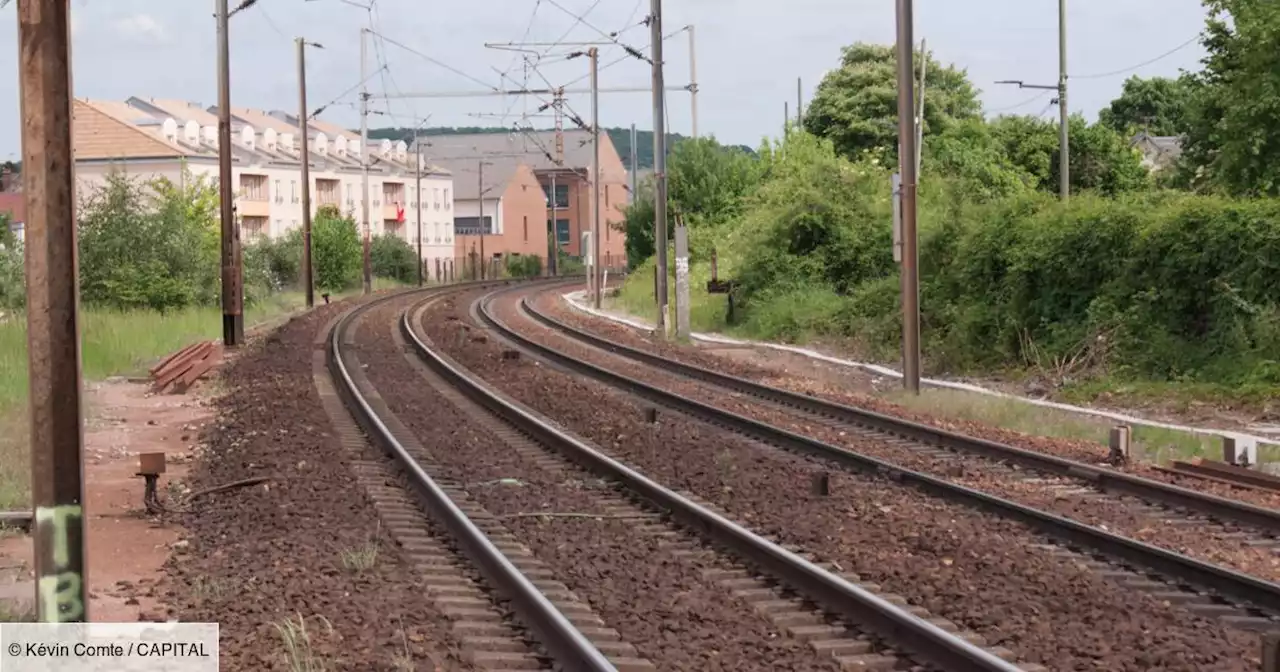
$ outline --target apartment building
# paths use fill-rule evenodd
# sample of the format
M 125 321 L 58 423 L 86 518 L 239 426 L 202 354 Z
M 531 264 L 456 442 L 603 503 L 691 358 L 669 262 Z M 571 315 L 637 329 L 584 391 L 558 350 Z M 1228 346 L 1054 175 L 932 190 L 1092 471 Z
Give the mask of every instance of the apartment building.
M 361 223 L 364 215 L 361 170 L 362 153 L 370 163 L 369 192 L 369 225 L 372 236 L 390 232 L 417 246 L 421 203 L 421 243 L 423 259 L 452 257 L 454 245 L 451 209 L 452 176 L 443 168 L 416 160 L 404 142 L 376 141 L 362 149 L 358 135 L 323 122 L 309 122 L 310 185 L 301 185 L 300 130 L 297 118 L 287 113 L 240 108 L 232 110 L 232 172 L 236 187 L 235 211 L 245 242 L 268 236 L 281 236 L 302 225 L 301 189 L 310 188 L 313 212 L 324 206 L 335 206 Z M 122 102 L 76 99 L 74 106 L 74 138 L 77 179 L 82 193 L 103 182 L 111 170 L 142 177 L 162 176 L 177 181 L 187 172 L 218 180 L 217 108 L 179 100 L 132 98 Z
M 451 163 L 448 159 L 469 162 L 473 167 L 481 159 L 498 163 L 513 161 L 531 168 L 542 192 L 542 241 L 553 230 L 561 250 L 572 256 L 582 256 L 583 233 L 592 230 L 592 134 L 584 130 L 563 131 L 558 145 L 556 131 L 515 131 L 508 133 L 443 135 L 422 138 L 423 152 L 434 163 L 451 166 L 460 189 L 468 178 L 457 173 L 464 168 Z M 601 181 L 599 192 L 603 233 L 601 243 L 601 253 L 607 266 L 625 265 L 625 234 L 612 226 L 622 222 L 629 199 L 629 178 L 627 170 L 607 134 L 601 133 L 600 138 Z M 471 168 L 471 180 L 475 175 L 475 169 Z

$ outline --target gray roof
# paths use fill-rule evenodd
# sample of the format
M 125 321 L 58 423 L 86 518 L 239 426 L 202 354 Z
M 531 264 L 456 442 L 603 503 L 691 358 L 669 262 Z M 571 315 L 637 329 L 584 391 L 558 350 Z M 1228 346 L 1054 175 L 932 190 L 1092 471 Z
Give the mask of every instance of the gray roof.
M 476 200 L 479 187 L 481 157 L 477 155 L 473 158 L 441 158 L 428 155 L 424 146 L 424 158 L 434 166 L 442 168 L 452 174 L 454 199 L 469 200 Z M 513 178 L 519 166 L 528 162 L 517 157 L 484 157 L 483 175 L 485 198 L 499 198 L 505 190 L 506 186 Z
M 500 154 L 520 156 L 529 165 L 536 170 L 551 170 L 558 167 L 554 159 L 556 155 L 556 131 L 512 131 L 508 133 L 497 133 L 436 135 L 420 138 L 419 142 L 424 143 L 424 155 L 431 157 L 433 161 L 446 159 L 450 157 Z M 563 131 L 564 167 L 584 169 L 590 165 L 592 157 L 591 134 L 584 130 Z M 602 150 L 611 146 L 606 135 L 602 133 Z

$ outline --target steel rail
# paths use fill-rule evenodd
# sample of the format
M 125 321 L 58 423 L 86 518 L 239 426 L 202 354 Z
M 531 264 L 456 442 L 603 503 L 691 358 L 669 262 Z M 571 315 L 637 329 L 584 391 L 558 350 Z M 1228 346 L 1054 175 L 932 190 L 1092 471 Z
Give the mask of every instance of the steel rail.
M 667 371 L 815 414 L 834 418 L 918 442 L 963 452 L 976 453 L 988 458 L 1016 463 L 1038 471 L 1083 480 L 1100 489 L 1121 493 L 1164 504 L 1189 509 L 1227 521 L 1251 525 L 1270 532 L 1280 533 L 1280 511 L 1274 510 L 1141 477 L 1101 468 L 1081 462 L 953 432 L 908 420 L 800 394 L 667 358 L 607 339 L 566 324 L 538 310 L 526 298 L 521 304 L 530 316 L 546 325 L 592 345 L 624 357 L 655 366 Z
M 441 292 L 439 288 L 402 292 L 368 302 L 351 310 L 336 323 L 329 336 L 328 363 L 340 395 L 357 421 L 372 439 L 399 462 L 422 497 L 432 516 L 446 527 L 455 541 L 491 585 L 511 600 L 513 608 L 527 627 L 534 632 L 550 655 L 567 669 L 595 672 L 616 672 L 616 668 L 515 566 L 459 508 L 398 441 L 359 391 L 343 357 L 341 341 L 356 317 L 375 306 L 419 292 L 434 295 L 472 286 L 479 287 L 496 284 L 490 281 L 455 285 Z
M 833 445 L 660 389 L 643 382 L 570 357 L 520 334 L 503 323 L 489 311 L 488 303 L 498 292 L 487 295 L 479 304 L 479 316 L 502 337 L 555 364 L 686 414 L 783 448 L 833 462 L 843 467 L 884 476 L 896 482 L 910 484 L 925 492 L 1024 523 L 1052 537 L 1123 560 L 1280 615 L 1280 585 L 1050 513 Z
M 906 648 L 913 656 L 956 672 L 1014 672 L 1020 668 L 979 647 L 904 610 L 670 490 L 559 429 L 499 393 L 447 357 L 426 344 L 413 327 L 412 312 L 419 316 L 426 308 L 405 311 L 400 327 L 409 343 L 425 363 L 471 399 L 536 440 L 590 470 L 619 483 L 710 539 L 718 541 L 763 570 L 840 615 Z

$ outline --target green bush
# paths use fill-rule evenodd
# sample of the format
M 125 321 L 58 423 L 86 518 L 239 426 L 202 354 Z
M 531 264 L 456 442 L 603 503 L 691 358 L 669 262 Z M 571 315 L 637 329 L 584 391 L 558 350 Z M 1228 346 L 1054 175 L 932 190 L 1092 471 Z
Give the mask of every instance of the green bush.
M 387 233 L 372 238 L 370 246 L 370 255 L 372 271 L 377 277 L 392 279 L 404 284 L 417 283 L 417 262 L 415 250 L 405 241 L 396 235 Z
M 542 260 L 539 256 L 514 254 L 506 257 L 505 262 L 506 272 L 510 277 L 523 278 L 528 278 L 537 277 L 542 275 Z
M 246 275 L 251 266 L 264 273 L 273 290 L 287 290 L 302 287 L 303 232 L 300 227 L 278 238 L 265 238 L 245 247 L 245 257 Z
M 80 206 L 78 227 L 81 294 L 86 303 L 126 309 L 141 308 L 163 310 L 213 302 L 219 293 L 219 247 L 217 189 L 211 182 L 188 175 L 179 186 L 163 178 L 145 182 L 113 173 L 108 175 L 105 184 L 89 193 Z
M 339 292 L 352 288 L 361 282 L 362 260 L 362 245 L 353 219 L 343 216 L 336 207 L 328 206 L 319 209 L 313 223 L 313 242 L 314 274 L 317 289 L 329 292 Z

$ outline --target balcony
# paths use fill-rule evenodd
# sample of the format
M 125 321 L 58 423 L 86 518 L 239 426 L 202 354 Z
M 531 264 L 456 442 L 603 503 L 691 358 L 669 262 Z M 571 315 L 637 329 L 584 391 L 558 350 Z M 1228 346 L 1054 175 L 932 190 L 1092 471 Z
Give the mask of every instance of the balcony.
M 396 221 L 398 218 L 398 207 L 393 203 L 392 203 L 381 206 L 382 212 L 382 219 L 390 221 Z M 403 208 L 405 213 L 405 220 L 407 221 L 411 213 L 409 208 Z
M 237 214 L 242 217 L 268 218 L 271 213 L 271 203 L 267 201 L 259 201 L 242 198 L 237 200 L 236 205 Z

